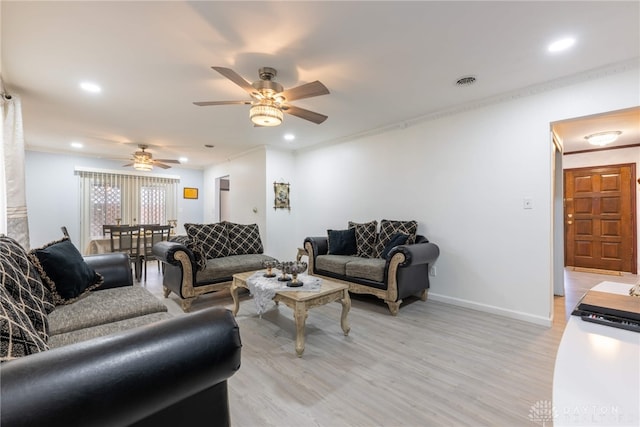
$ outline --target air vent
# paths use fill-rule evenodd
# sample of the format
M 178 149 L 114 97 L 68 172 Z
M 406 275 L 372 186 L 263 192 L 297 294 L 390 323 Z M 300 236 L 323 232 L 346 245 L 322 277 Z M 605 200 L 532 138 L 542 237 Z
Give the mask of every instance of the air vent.
M 466 76 L 457 80 L 456 83 L 457 86 L 468 86 L 474 84 L 476 81 L 476 77 L 472 76 Z

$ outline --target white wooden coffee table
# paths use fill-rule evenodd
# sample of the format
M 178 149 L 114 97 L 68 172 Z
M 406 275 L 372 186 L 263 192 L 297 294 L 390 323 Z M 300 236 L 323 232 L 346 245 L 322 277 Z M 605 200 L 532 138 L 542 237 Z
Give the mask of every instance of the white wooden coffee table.
M 296 342 L 295 347 L 298 357 L 301 357 L 304 351 L 305 343 L 305 324 L 308 314 L 310 308 L 317 307 L 331 302 L 338 301 L 342 304 L 341 321 L 341 327 L 346 337 L 350 330 L 347 318 L 351 303 L 347 285 L 339 283 L 323 278 L 321 283 L 321 287 L 319 291 L 301 291 L 289 290 L 277 291 L 272 300 L 277 303 L 282 302 L 294 311 L 294 317 L 296 328 Z M 242 288 L 249 289 L 246 280 L 256 272 L 246 272 L 233 275 L 233 280 L 230 290 L 234 303 L 233 314 L 236 315 L 239 309 L 238 289 Z

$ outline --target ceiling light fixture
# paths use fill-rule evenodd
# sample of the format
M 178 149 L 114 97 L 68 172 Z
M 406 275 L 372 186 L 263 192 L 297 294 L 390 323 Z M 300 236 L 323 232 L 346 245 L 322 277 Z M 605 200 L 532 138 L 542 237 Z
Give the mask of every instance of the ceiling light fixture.
M 588 142 L 593 145 L 602 146 L 606 145 L 615 141 L 622 132 L 620 131 L 608 131 L 606 132 L 602 132 L 589 135 L 584 137 Z
M 150 160 L 141 158 L 134 160 L 134 166 L 133 164 L 134 169 L 138 170 L 139 171 L 148 172 L 152 170 L 153 169 L 153 165 Z
M 252 122 L 256 125 L 261 126 L 277 126 L 281 124 L 283 120 L 283 114 L 282 110 L 277 107 L 270 104 L 261 103 L 254 105 L 250 108 L 250 118 Z
M 85 81 L 80 83 L 80 87 L 85 91 L 92 93 L 100 93 L 102 88 L 98 85 L 94 83 Z
M 75 141 L 70 143 L 71 147 L 78 149 L 83 147 L 83 144 L 79 142 L 75 142 Z
M 288 141 L 293 141 L 295 139 L 295 135 L 291 134 L 292 133 L 288 133 L 284 135 L 284 139 Z
M 569 37 L 561 39 L 560 39 L 552 43 L 548 46 L 548 51 L 551 52 L 559 52 L 565 50 L 569 48 L 575 44 L 575 38 Z

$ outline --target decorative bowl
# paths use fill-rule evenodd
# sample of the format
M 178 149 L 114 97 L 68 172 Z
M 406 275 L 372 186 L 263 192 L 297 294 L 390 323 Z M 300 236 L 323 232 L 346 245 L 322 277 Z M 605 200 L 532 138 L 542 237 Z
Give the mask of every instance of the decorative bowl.
M 280 263 L 276 260 L 266 260 L 262 262 L 262 266 L 267 270 L 265 274 L 262 276 L 269 278 L 277 277 L 275 273 L 273 273 L 272 269 L 276 267 Z
M 308 265 L 306 262 L 298 261 L 292 262 L 284 262 L 281 264 L 281 268 L 284 273 L 291 275 L 291 280 L 287 281 L 287 286 L 292 287 L 298 287 L 303 285 L 302 281 L 298 280 L 297 276 L 307 270 Z

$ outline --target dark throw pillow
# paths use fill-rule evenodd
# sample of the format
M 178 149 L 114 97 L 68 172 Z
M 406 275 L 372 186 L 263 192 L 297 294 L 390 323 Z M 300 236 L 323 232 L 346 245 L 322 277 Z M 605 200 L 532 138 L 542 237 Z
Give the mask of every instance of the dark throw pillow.
M 415 243 L 417 228 L 417 221 L 405 221 L 389 220 L 383 219 L 380 223 L 380 231 L 376 247 L 374 251 L 374 257 L 381 257 L 382 252 L 393 236 L 398 233 L 406 234 L 408 237 L 406 244 L 410 245 Z
M 197 224 L 185 223 L 184 226 L 188 236 L 193 242 L 200 249 L 205 260 L 222 257 L 230 255 L 229 237 L 224 223 L 202 224 Z
M 55 309 L 54 299 L 52 294 L 42 281 L 36 268 L 30 259 L 27 252 L 21 247 L 19 243 L 9 237 L 0 235 L 0 285 L 14 300 L 18 308 L 26 314 L 35 329 L 46 342 L 48 338 L 48 329 L 49 325 L 47 315 Z
M 61 240 L 53 242 L 41 248 L 32 250 L 28 255 L 41 276 L 43 282 L 53 294 L 55 305 L 72 303 L 90 291 L 100 286 L 103 282 L 103 277 L 87 264 L 80 253 L 69 239 L 65 237 Z
M 0 286 L 0 362 L 2 362 L 13 359 L 44 351 L 49 349 L 45 340 L 41 335 L 34 327 L 25 313 L 7 291 L 4 287 Z
M 395 233 L 391 239 L 383 249 L 381 253 L 380 258 L 386 259 L 390 251 L 395 247 L 399 245 L 402 245 L 406 243 L 409 236 L 405 234 L 399 233 Z
M 377 235 L 377 221 L 376 220 L 365 223 L 356 223 L 349 220 L 348 228 L 355 228 L 355 232 L 357 249 L 357 256 L 361 257 L 370 258 L 374 257 L 376 247 Z
M 227 230 L 229 238 L 230 255 L 255 254 L 262 254 L 264 249 L 261 240 L 258 224 L 240 224 L 224 221 L 224 224 Z
M 339 255 L 354 255 L 357 253 L 357 249 L 355 232 L 355 228 L 344 230 L 327 230 L 328 236 L 328 254 Z

